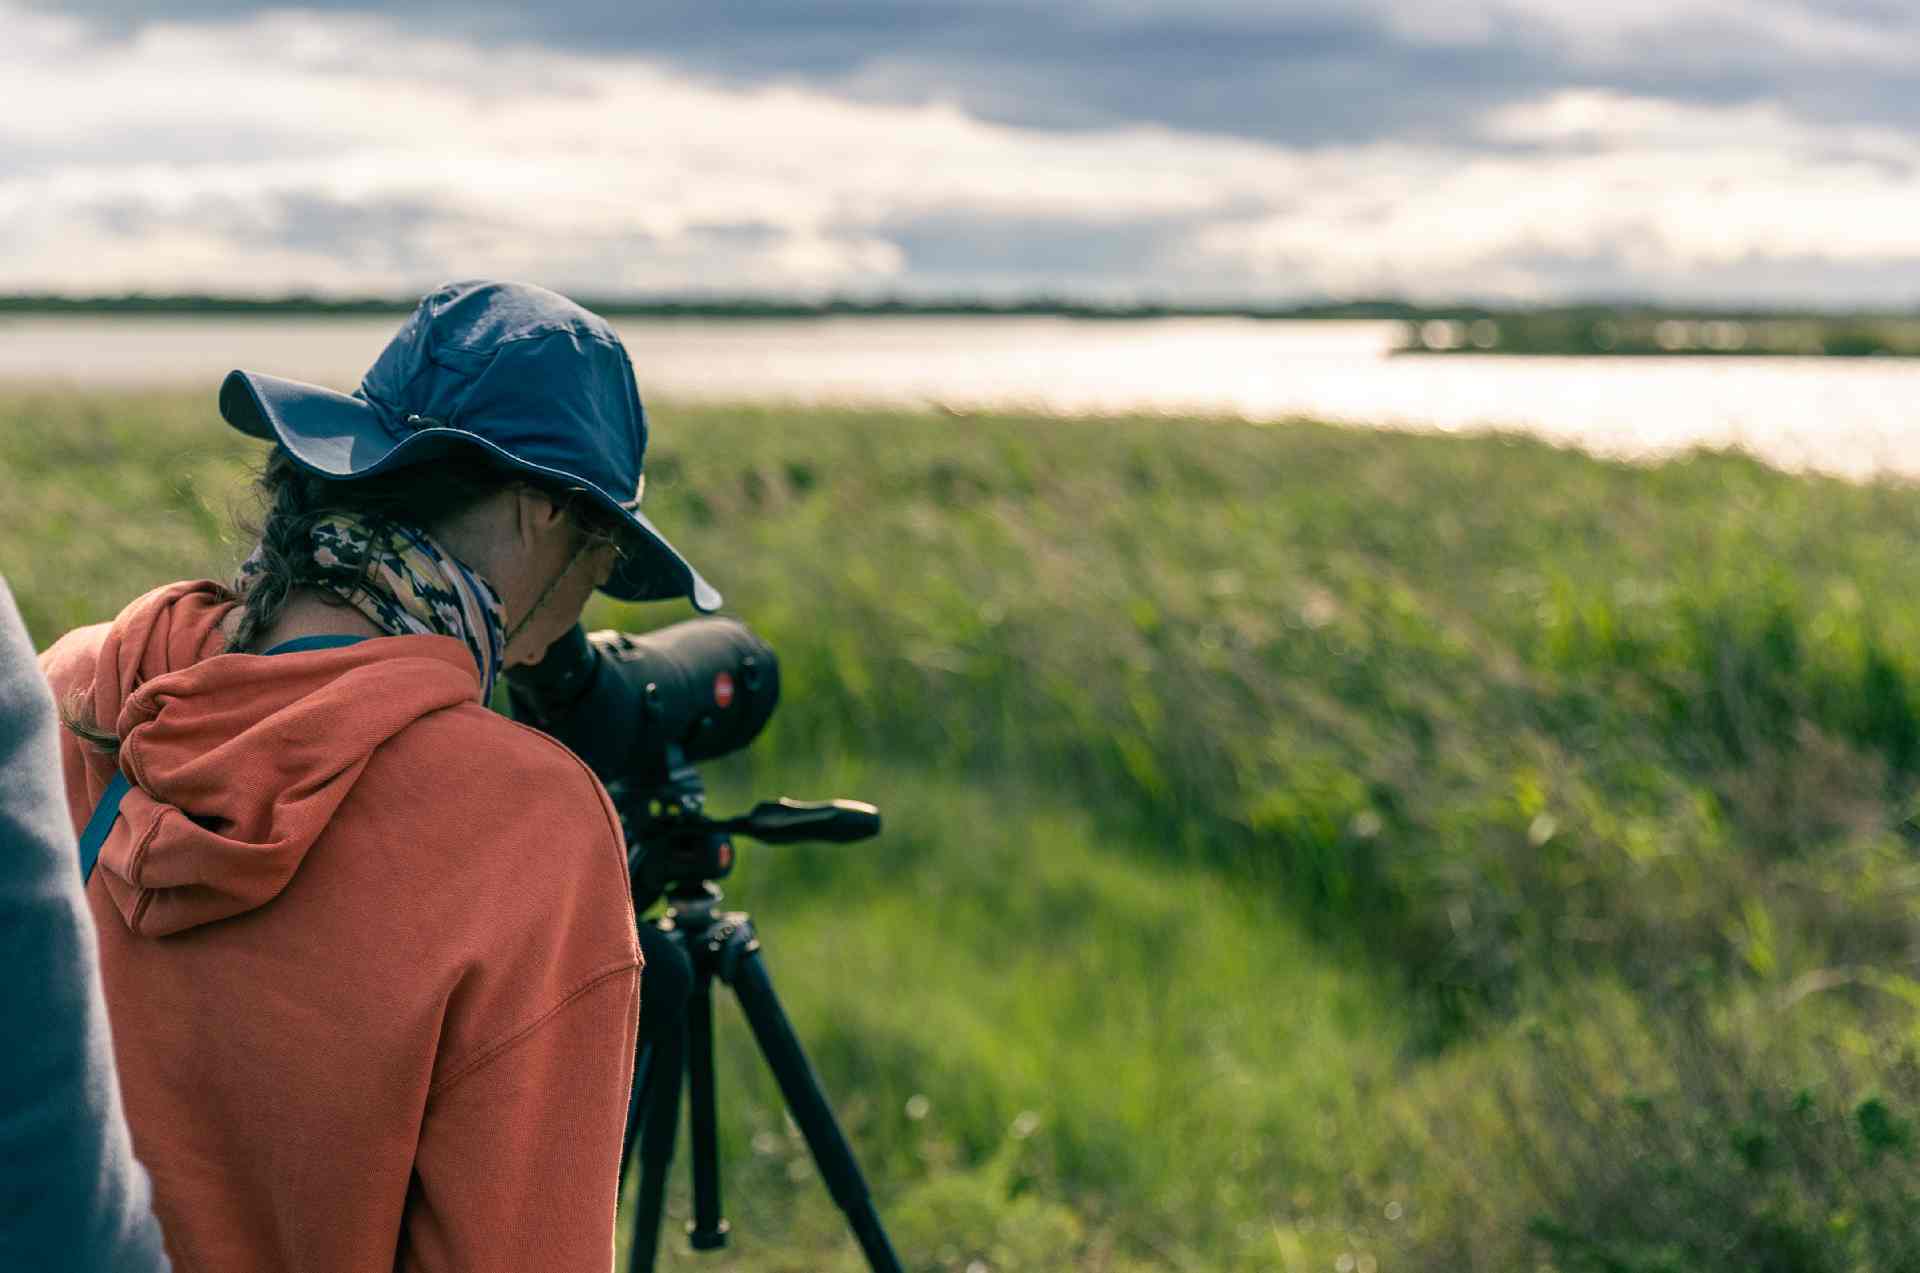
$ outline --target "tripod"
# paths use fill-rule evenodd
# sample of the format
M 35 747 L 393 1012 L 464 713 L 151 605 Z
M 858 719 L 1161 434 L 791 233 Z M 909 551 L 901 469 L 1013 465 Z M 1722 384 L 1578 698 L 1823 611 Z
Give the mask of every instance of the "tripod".
M 733 856 L 729 833 L 736 831 L 774 842 L 861 839 L 878 832 L 878 810 L 846 800 L 808 805 L 790 801 L 764 802 L 742 818 L 716 822 L 703 813 L 704 791 L 690 766 L 680 766 L 645 805 L 651 812 L 628 842 L 639 847 L 630 864 L 637 910 L 652 902 L 649 880 L 664 877 L 668 909 L 654 927 L 689 963 L 692 973 L 683 1030 L 668 1029 L 641 1047 L 636 1063 L 622 1158 L 622 1185 L 637 1140 L 640 1175 L 629 1268 L 635 1273 L 655 1268 L 667 1176 L 675 1146 L 683 1077 L 687 1091 L 694 1216 L 687 1233 L 695 1251 L 724 1248 L 731 1230 L 721 1211 L 713 1050 L 712 988 L 716 979 L 731 987 L 833 1199 L 842 1211 L 872 1270 L 899 1273 L 901 1266 L 870 1199 L 867 1184 L 772 986 L 749 915 L 716 910 L 723 894 L 711 882 L 731 871 Z

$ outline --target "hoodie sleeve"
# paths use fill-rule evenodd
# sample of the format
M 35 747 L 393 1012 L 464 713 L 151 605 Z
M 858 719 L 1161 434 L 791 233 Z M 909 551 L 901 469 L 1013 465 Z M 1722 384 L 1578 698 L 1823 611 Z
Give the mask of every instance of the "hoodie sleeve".
M 399 1268 L 407 1273 L 518 1271 L 527 1269 L 606 1270 L 612 1266 L 619 1160 L 628 1103 L 638 1005 L 638 969 L 629 967 L 605 972 L 573 992 L 525 1031 L 431 1092 L 421 1132 Z
M 113 1062 L 108 1022 L 100 984 L 94 928 L 82 898 L 77 851 L 61 786 L 53 707 L 11 592 L 0 579 L 0 968 L 0 1019 L 9 1022 L 10 1044 L 0 1050 L 0 1267 L 11 1269 L 131 1270 L 143 1273 L 168 1268 L 146 1174 L 134 1157 Z

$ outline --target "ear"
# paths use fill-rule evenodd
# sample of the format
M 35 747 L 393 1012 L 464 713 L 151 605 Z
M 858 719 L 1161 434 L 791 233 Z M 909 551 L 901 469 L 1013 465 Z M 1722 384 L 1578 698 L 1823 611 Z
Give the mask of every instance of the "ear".
M 549 538 L 566 518 L 559 504 L 542 492 L 532 487 L 524 486 L 516 489 L 516 531 L 518 539 L 523 548 L 528 548 Z

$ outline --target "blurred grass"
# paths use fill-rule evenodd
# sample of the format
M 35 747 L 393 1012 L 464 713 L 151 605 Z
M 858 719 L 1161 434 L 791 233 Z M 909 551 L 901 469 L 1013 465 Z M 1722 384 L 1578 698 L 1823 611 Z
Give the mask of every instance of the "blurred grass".
M 786 698 L 765 738 L 711 773 L 723 809 L 775 792 L 862 795 L 886 809 L 888 835 L 860 848 L 749 849 L 730 894 L 756 914 L 772 971 L 914 1268 L 1374 1268 L 1745 1268 L 1752 1248 L 1690 1238 L 1653 1199 L 1694 1179 L 1705 1232 L 1747 1232 L 1806 1257 L 1778 1268 L 1898 1267 L 1903 1249 L 1862 1239 L 1864 1208 L 1909 1186 L 1901 1127 L 1920 1091 L 1901 1077 L 1911 1009 L 1883 988 L 1912 973 L 1916 867 L 1908 815 L 1920 760 L 1920 611 L 1906 588 L 1920 493 L 1779 474 L 1738 455 L 1699 454 L 1652 468 L 1607 463 L 1517 437 L 1443 438 L 1233 421 L 672 407 L 656 410 L 648 510 L 780 652 Z M 0 561 L 41 644 L 163 581 L 229 570 L 244 548 L 222 530 L 259 445 L 230 433 L 202 397 L 16 391 L 0 399 L 0 467 L 11 479 Z M 723 1142 L 736 1251 L 676 1264 L 763 1269 L 829 1267 L 853 1253 L 734 1017 L 723 1014 Z M 1756 1221 L 1723 1154 L 1736 1088 L 1775 1125 L 1807 1085 L 1822 1085 L 1825 1175 L 1767 1180 L 1785 1202 Z M 1631 1061 L 1697 1136 L 1648 1150 L 1635 1107 L 1576 1102 Z M 641 629 L 685 617 L 681 608 L 597 606 L 589 622 Z M 1876 1099 L 1888 1146 L 1855 1164 L 1858 1111 Z M 1528 1169 L 1532 1142 L 1549 1142 L 1572 1175 Z

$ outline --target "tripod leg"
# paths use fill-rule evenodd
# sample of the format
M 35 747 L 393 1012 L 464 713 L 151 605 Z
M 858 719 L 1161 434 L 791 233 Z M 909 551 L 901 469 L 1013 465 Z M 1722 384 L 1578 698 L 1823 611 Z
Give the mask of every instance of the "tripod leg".
M 713 1042 L 711 974 L 704 970 L 697 973 L 687 1015 L 689 1121 L 694 1217 L 689 1229 L 689 1244 L 696 1250 L 714 1250 L 726 1246 L 730 1226 L 721 1216 Z
M 675 1145 L 685 1060 L 684 1039 L 664 1039 L 652 1045 L 646 1096 L 646 1109 L 639 1137 L 640 1178 L 633 1221 L 629 1268 L 632 1273 L 652 1273 L 657 1255 L 665 1192 Z
M 694 974 L 680 936 L 643 924 L 638 932 L 646 966 L 643 976 L 635 1093 L 629 1112 L 630 1127 L 637 1120 L 641 1177 L 633 1217 L 629 1267 L 635 1273 L 650 1273 L 656 1262 L 665 1192 L 675 1145 L 683 1080 L 687 1066 L 687 1012 Z
M 806 1141 L 834 1201 L 845 1214 L 871 1268 L 878 1273 L 900 1273 L 902 1267 L 869 1197 L 868 1187 L 815 1075 L 781 1006 L 758 953 L 758 944 L 748 937 L 727 978 L 733 986 L 759 1046 Z
M 650 1097 L 649 1076 L 655 1050 L 650 1045 L 643 1043 L 638 1046 L 630 1094 L 629 1110 L 623 1134 L 618 1193 L 623 1194 L 636 1138 L 645 1118 L 646 1103 Z

